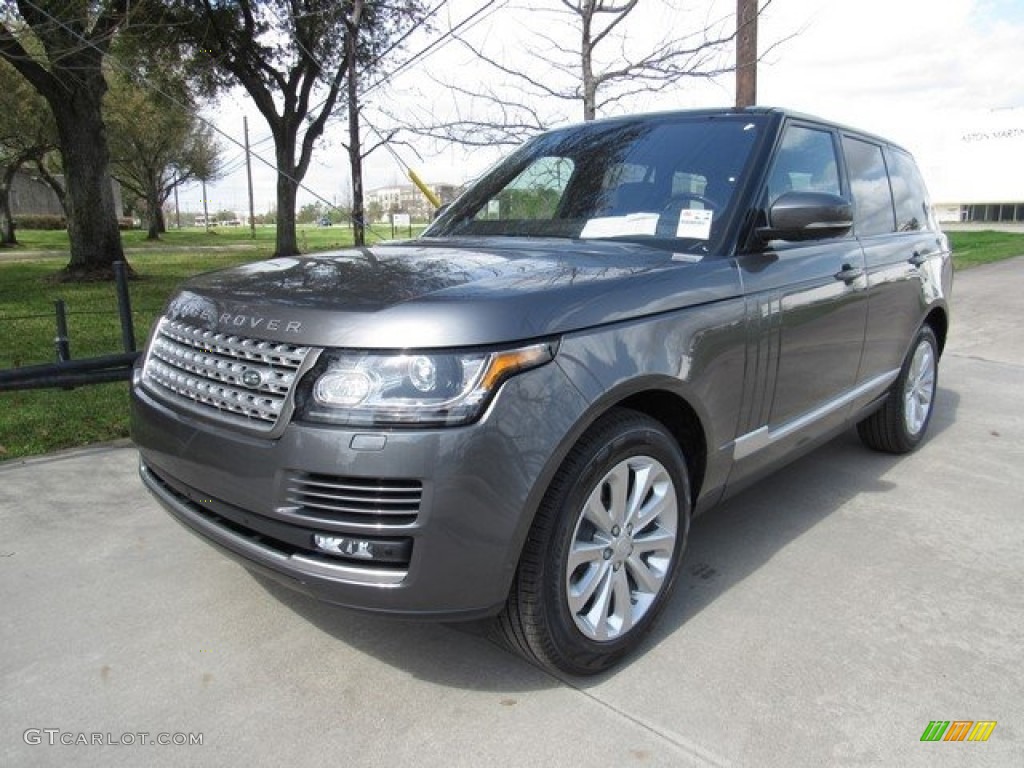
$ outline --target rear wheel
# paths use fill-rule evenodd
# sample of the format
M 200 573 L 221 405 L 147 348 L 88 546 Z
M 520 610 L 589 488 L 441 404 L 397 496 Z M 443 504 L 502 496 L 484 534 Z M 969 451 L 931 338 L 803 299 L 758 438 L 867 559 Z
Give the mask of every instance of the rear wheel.
M 932 415 L 937 384 L 938 346 L 934 333 L 929 326 L 922 326 L 898 376 L 881 408 L 858 424 L 858 432 L 863 442 L 872 449 L 891 453 L 902 454 L 913 450 L 923 439 Z
M 548 490 L 527 540 L 506 608 L 497 622 L 506 640 L 514 649 L 545 666 L 572 674 L 594 674 L 610 667 L 637 646 L 663 608 L 674 583 L 690 522 L 690 490 L 684 457 L 674 439 L 660 423 L 640 413 L 621 409 L 609 413 L 588 430 L 570 453 Z

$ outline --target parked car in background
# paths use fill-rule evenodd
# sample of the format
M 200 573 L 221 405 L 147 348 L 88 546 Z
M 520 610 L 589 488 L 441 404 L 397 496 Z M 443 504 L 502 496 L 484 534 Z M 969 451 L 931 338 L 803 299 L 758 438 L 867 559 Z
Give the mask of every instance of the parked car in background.
M 272 259 L 194 278 L 172 298 L 153 332 L 133 383 L 133 436 L 140 449 L 142 481 L 178 521 L 254 570 L 332 603 L 399 616 L 449 620 L 489 617 L 510 645 L 542 665 L 577 675 L 605 670 L 635 648 L 672 595 L 692 517 L 853 424 L 869 447 L 895 453 L 911 451 L 923 441 L 933 410 L 939 358 L 947 337 L 952 270 L 948 248 L 911 155 L 884 138 L 783 110 L 755 108 L 621 117 L 552 131 L 527 143 L 465 192 L 415 240 L 305 257 Z

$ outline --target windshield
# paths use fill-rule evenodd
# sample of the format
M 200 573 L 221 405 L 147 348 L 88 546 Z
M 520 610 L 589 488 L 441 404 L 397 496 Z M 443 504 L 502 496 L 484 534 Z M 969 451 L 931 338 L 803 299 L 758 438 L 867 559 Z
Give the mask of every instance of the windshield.
M 637 239 L 656 246 L 660 240 L 675 249 L 703 249 L 721 234 L 722 224 L 728 218 L 764 120 L 761 116 L 734 115 L 710 117 L 686 115 L 648 117 L 578 126 L 548 133 L 530 141 L 469 189 L 423 235 L 428 236 L 515 236 L 596 239 Z

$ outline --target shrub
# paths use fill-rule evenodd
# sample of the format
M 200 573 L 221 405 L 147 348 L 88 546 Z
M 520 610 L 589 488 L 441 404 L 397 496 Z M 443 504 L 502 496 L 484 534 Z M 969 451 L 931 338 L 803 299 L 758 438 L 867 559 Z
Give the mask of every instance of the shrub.
M 67 229 L 67 222 L 65 217 L 61 215 L 49 214 L 23 214 L 15 217 L 14 221 L 16 229 L 39 230 L 62 230 Z

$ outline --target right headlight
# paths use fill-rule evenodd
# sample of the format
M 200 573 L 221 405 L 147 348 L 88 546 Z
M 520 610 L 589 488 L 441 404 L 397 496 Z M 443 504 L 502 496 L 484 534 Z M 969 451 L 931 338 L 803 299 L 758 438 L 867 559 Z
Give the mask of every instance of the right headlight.
M 494 350 L 438 351 L 430 350 L 383 353 L 327 349 L 305 379 L 297 397 L 297 417 L 304 420 L 352 426 L 433 426 L 465 424 L 477 419 L 501 383 L 516 373 L 544 364 L 553 359 L 558 344 L 548 341 L 510 349 Z

